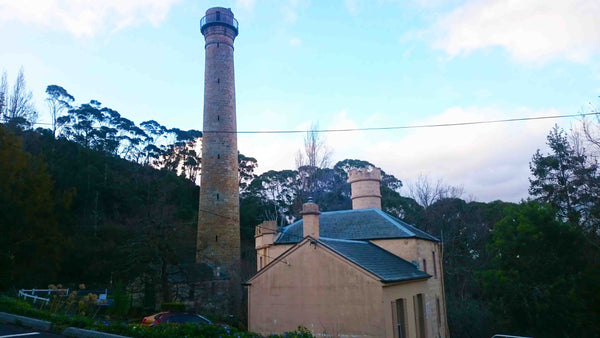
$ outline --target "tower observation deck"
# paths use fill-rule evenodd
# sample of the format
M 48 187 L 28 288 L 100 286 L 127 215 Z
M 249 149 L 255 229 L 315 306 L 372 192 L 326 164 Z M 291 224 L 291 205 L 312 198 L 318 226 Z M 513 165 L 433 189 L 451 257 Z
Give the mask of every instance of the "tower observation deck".
M 238 21 L 234 18 L 229 9 L 219 8 L 213 8 L 206 12 L 208 13 L 200 20 L 200 29 L 202 34 L 205 35 L 205 31 L 208 27 L 215 26 L 224 26 L 230 28 L 234 31 L 235 36 L 234 37 L 238 35 Z

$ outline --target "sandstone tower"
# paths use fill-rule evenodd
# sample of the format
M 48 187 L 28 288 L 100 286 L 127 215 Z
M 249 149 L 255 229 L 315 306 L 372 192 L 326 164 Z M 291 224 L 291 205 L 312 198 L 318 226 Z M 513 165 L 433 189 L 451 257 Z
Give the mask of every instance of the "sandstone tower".
M 215 7 L 207 10 L 200 22 L 200 28 L 205 40 L 205 67 L 202 163 L 197 241 L 196 262 L 208 264 L 212 269 L 214 279 L 230 279 L 230 299 L 225 300 L 224 308 L 234 313 L 239 312 L 239 303 L 241 299 L 241 286 L 239 202 L 238 158 L 236 127 L 236 114 L 234 72 L 234 41 L 238 33 L 238 23 L 230 9 Z
M 381 209 L 381 193 L 380 189 L 381 177 L 381 170 L 377 168 L 368 169 L 364 168 L 362 169 L 354 169 L 349 171 L 348 176 L 348 182 L 351 183 L 351 189 L 352 209 L 359 209 L 372 208 Z

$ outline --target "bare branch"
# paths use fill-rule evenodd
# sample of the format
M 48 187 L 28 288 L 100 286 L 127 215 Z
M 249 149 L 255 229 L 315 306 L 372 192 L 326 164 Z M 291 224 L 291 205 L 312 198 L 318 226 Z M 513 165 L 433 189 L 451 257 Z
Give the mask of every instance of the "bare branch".
M 448 198 L 459 198 L 463 195 L 464 191 L 463 187 L 460 187 L 448 185 L 441 179 L 436 180 L 438 181 L 433 182 L 428 175 L 420 174 L 416 180 L 408 185 L 409 189 L 409 195 L 419 204 L 426 208 L 440 200 Z
M 37 113 L 33 101 L 33 95 L 31 91 L 26 88 L 26 83 L 22 66 L 13 86 L 12 93 L 8 99 L 8 108 L 4 118 L 7 120 L 11 120 L 20 118 L 25 120 L 27 123 L 32 124 L 37 120 Z
M 314 168 L 328 168 L 331 164 L 331 160 L 332 152 L 326 144 L 326 139 L 322 137 L 322 134 L 318 133 L 318 123 L 311 124 L 311 127 L 304 139 L 304 147 L 299 150 L 296 157 L 296 164 L 297 168 L 304 166 L 308 166 Z

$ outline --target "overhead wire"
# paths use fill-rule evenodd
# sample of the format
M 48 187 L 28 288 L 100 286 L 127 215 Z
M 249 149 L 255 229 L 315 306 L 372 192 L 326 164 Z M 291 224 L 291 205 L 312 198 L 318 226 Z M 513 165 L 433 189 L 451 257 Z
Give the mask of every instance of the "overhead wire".
M 600 115 L 600 112 L 593 112 L 589 113 L 558 115 L 527 117 L 492 120 L 474 121 L 433 124 L 411 125 L 400 126 L 378 127 L 349 128 L 335 129 L 300 130 L 277 130 L 255 131 L 203 131 L 203 133 L 246 134 L 286 134 L 311 132 L 324 133 L 344 132 L 365 131 L 392 130 L 409 129 L 448 127 L 463 126 L 488 124 L 514 122 L 563 118 L 582 117 L 594 115 Z
M 502 119 L 476 121 L 456 122 L 433 124 L 405 125 L 384 127 L 372 127 L 352 128 L 330 129 L 304 130 L 254 130 L 228 131 L 224 130 L 202 131 L 203 133 L 226 134 L 293 134 L 310 132 L 323 133 L 349 132 L 364 131 L 400 130 L 405 129 L 419 129 L 428 128 L 451 127 L 502 123 L 517 122 L 552 119 L 582 117 L 595 115 L 600 116 L 600 111 L 594 111 L 596 112 L 574 114 L 554 115 Z M 50 125 L 53 123 L 36 122 L 35 125 Z

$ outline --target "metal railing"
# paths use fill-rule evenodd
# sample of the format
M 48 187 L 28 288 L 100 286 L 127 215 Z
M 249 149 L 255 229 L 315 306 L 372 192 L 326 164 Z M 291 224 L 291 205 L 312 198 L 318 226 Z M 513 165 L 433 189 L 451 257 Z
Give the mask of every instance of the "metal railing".
M 206 27 L 213 25 L 224 25 L 228 26 L 234 30 L 237 35 L 238 33 L 238 21 L 232 16 L 224 13 L 218 12 L 214 12 L 216 13 L 211 13 L 201 18 L 200 23 L 200 29 L 203 34 Z
M 30 290 L 25 289 L 21 289 L 20 291 L 19 289 L 18 296 L 20 297 L 33 299 L 34 304 L 37 300 L 43 301 L 47 303 L 49 302 L 50 298 L 49 298 L 52 293 L 62 293 L 66 295 L 67 297 L 69 294 L 69 289 L 28 289 Z M 36 295 L 36 293 L 46 293 L 46 294 L 48 298 L 41 297 Z

